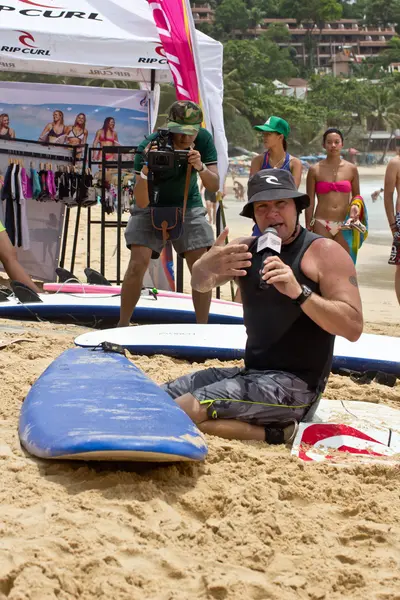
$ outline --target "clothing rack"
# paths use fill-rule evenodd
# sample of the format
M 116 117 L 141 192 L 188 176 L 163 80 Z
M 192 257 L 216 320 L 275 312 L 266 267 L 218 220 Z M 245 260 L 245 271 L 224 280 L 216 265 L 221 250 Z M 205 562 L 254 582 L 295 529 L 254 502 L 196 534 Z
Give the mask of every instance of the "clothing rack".
M 8 140 L 0 139 L 0 155 L 7 154 L 10 158 L 17 157 L 22 157 L 43 160 L 47 163 L 51 161 L 57 164 L 61 163 L 70 165 L 77 166 L 80 173 L 82 182 L 86 167 L 88 155 L 88 145 L 54 144 L 54 143 L 18 138 Z M 65 263 L 71 207 L 67 206 L 64 216 L 64 225 L 60 255 L 59 266 L 64 267 Z M 73 269 L 75 260 L 81 208 L 78 203 L 75 227 L 75 235 L 72 249 L 71 264 Z M 77 159 L 77 151 L 83 149 L 83 155 L 82 159 Z
M 109 279 L 110 282 L 120 284 L 122 280 L 121 273 L 121 229 L 127 225 L 127 221 L 122 219 L 122 169 L 134 169 L 134 158 L 123 158 L 123 155 L 134 155 L 138 146 L 105 146 L 100 148 L 88 148 L 89 158 L 88 164 L 90 169 L 94 165 L 100 165 L 101 177 L 102 184 L 101 189 L 101 203 L 102 207 L 100 220 L 92 220 L 90 207 L 88 207 L 87 230 L 87 267 L 90 267 L 91 259 L 91 225 L 100 225 L 101 229 L 100 260 L 100 273 L 105 276 L 105 263 L 106 251 L 105 247 L 106 239 L 105 234 L 106 228 L 117 228 L 116 261 L 116 280 Z M 107 178 L 107 172 L 111 169 L 117 170 L 117 222 L 106 221 L 105 200 L 106 190 L 104 184 Z M 107 154 L 117 155 L 115 160 L 107 160 Z M 100 161 L 94 158 L 95 153 L 100 153 Z

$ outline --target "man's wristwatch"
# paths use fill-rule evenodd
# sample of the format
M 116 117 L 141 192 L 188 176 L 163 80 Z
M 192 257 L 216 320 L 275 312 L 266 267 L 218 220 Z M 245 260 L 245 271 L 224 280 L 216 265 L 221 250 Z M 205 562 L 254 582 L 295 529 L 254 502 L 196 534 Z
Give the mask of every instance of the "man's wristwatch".
M 196 169 L 199 173 L 205 170 L 206 168 L 205 164 L 202 161 L 202 165 L 200 169 Z
M 302 305 L 310 296 L 313 293 L 311 289 L 307 286 L 303 284 L 301 287 L 302 291 L 298 297 L 294 299 L 294 302 L 298 305 Z

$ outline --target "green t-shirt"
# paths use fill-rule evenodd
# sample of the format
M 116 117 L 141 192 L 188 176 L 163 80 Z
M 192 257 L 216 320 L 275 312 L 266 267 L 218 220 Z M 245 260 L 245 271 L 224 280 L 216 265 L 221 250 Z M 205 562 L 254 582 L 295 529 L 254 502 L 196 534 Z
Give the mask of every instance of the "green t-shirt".
M 158 206 L 182 206 L 184 193 L 187 165 L 180 166 L 175 165 L 175 167 L 163 173 L 157 173 L 155 186 L 158 191 Z M 202 162 L 207 165 L 217 164 L 217 152 L 211 134 L 205 129 L 201 128 L 199 131 L 194 143 L 194 149 L 200 152 Z M 196 170 L 194 168 L 192 171 L 187 203 L 187 208 L 191 208 L 203 205 L 197 182 L 198 178 Z M 138 153 L 146 148 L 147 145 L 157 137 L 157 133 L 153 133 L 146 138 L 139 146 L 135 155 L 134 164 L 135 172 L 139 174 L 144 163 L 143 155 Z

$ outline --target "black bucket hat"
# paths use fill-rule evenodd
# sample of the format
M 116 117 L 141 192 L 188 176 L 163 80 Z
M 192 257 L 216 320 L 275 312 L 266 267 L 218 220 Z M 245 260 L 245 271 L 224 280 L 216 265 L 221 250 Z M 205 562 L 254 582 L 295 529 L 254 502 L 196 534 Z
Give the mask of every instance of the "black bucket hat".
M 253 203 L 263 201 L 273 201 L 292 198 L 295 202 L 298 210 L 301 211 L 310 206 L 310 200 L 308 195 L 298 191 L 295 184 L 293 177 L 289 171 L 280 169 L 264 169 L 254 174 L 248 181 L 248 202 L 243 208 L 240 214 L 245 217 L 253 218 L 254 214 L 254 210 Z

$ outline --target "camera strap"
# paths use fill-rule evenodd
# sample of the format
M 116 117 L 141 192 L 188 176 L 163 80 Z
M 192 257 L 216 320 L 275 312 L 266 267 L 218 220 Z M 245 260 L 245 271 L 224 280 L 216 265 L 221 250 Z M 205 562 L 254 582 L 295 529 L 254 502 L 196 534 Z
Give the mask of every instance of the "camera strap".
M 192 169 L 192 165 L 188 163 L 187 168 L 185 184 L 184 193 L 183 203 L 182 216 L 184 222 L 187 205 L 188 196 L 191 178 Z

